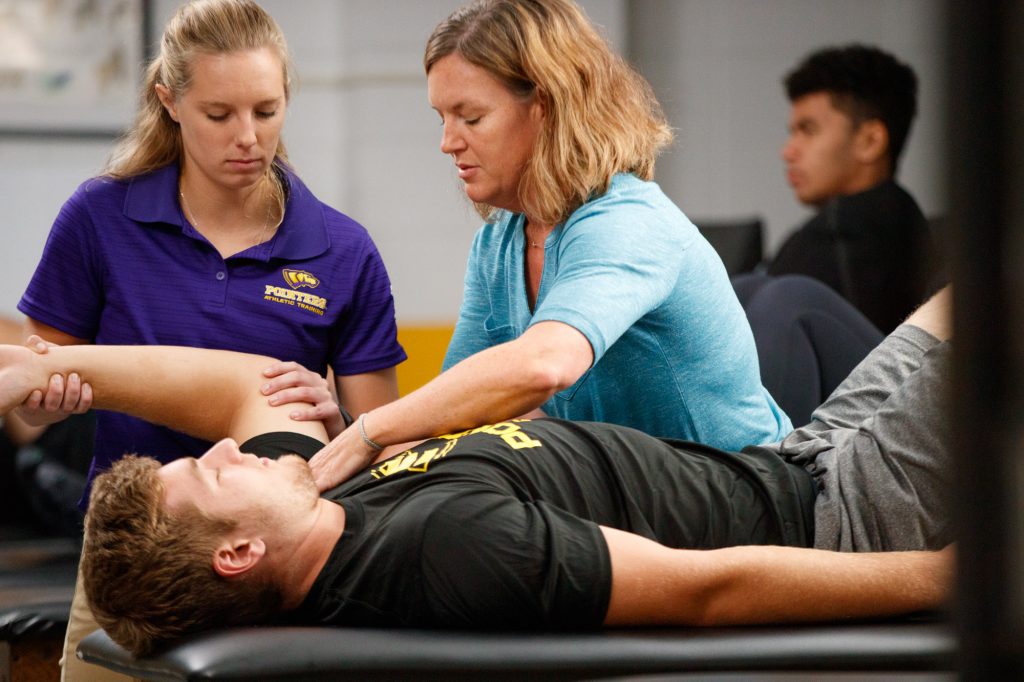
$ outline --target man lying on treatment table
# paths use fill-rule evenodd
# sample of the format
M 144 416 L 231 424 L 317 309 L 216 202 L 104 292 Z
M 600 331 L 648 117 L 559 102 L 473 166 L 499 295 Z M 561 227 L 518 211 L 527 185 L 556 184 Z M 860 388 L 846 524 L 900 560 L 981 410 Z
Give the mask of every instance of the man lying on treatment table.
M 940 606 L 951 589 L 953 564 L 951 541 L 946 488 L 950 472 L 943 401 L 950 347 L 948 288 L 919 309 L 866 359 L 815 414 L 811 423 L 775 445 L 730 454 L 687 442 L 663 441 L 614 425 L 546 420 L 512 421 L 432 439 L 387 458 L 320 497 L 305 462 L 327 440 L 321 425 L 290 420 L 288 406 L 269 407 L 259 388 L 266 357 L 190 348 L 73 346 L 40 353 L 16 346 L 0 346 L 0 414 L 14 408 L 55 373 L 77 372 L 93 386 L 95 406 L 126 412 L 209 439 L 224 438 L 199 459 L 181 459 L 163 466 L 145 457 L 128 457 L 97 479 L 87 516 L 83 564 L 86 592 L 97 619 L 115 641 L 139 655 L 189 632 L 231 625 L 278 621 L 314 624 L 472 628 L 592 628 L 604 625 L 769 623 L 892 615 Z

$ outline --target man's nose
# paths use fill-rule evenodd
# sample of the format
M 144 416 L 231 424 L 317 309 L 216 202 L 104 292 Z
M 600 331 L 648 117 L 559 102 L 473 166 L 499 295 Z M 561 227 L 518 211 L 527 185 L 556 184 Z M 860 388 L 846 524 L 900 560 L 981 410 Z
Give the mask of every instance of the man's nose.
M 788 163 L 795 160 L 796 152 L 796 146 L 792 137 L 789 137 L 780 149 L 780 157 Z
M 213 445 L 200 459 L 204 463 L 209 465 L 228 464 L 233 464 L 238 462 L 241 458 L 237 442 L 229 438 L 225 438 Z

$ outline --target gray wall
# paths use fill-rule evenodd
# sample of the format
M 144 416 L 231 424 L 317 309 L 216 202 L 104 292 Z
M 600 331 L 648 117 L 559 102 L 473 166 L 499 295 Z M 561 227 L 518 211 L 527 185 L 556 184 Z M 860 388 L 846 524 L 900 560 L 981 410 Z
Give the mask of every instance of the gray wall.
M 912 134 L 901 176 L 929 213 L 941 213 L 940 71 L 938 3 L 919 0 L 587 0 L 581 3 L 612 40 L 650 78 L 677 130 L 678 142 L 659 164 L 658 181 L 689 215 L 700 218 L 757 214 L 767 219 L 771 249 L 805 213 L 790 197 L 777 152 L 784 138 L 787 106 L 778 83 L 781 74 L 809 49 L 828 42 L 863 40 L 890 48 L 917 68 L 922 81 L 922 114 Z M 450 322 L 457 315 L 465 257 L 478 220 L 462 195 L 448 159 L 437 151 L 441 129 L 427 103 L 421 61 L 423 42 L 433 25 L 461 3 L 454 0 L 262 0 L 289 37 L 300 79 L 284 132 L 294 164 L 316 194 L 369 227 L 393 278 L 399 321 L 406 324 Z M 48 228 L 63 201 L 83 179 L 101 170 L 110 145 L 105 141 L 18 139 L 0 136 L 0 202 L 6 215 L 0 259 L 0 313 L 11 314 L 40 254 Z M 155 0 L 155 21 L 161 26 L 178 4 L 173 0 Z
M 789 231 L 811 214 L 793 198 L 785 181 L 779 151 L 785 139 L 789 105 L 780 80 L 805 54 L 823 45 L 865 41 L 891 51 L 914 68 L 919 78 L 919 116 L 915 123 L 898 174 L 929 216 L 945 212 L 941 188 L 945 173 L 942 112 L 944 96 L 942 3 L 931 0 L 634 0 L 629 4 L 631 24 L 629 38 L 634 64 L 649 78 L 678 134 L 676 145 L 661 161 L 656 175 L 661 185 L 691 218 L 761 215 L 768 227 L 767 251 L 772 254 Z

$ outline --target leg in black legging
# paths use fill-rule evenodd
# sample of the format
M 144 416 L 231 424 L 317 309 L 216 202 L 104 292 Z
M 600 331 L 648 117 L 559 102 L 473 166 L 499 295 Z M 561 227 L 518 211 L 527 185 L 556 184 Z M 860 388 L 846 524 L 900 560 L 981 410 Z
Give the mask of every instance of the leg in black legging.
M 792 274 L 758 282 L 745 307 L 755 337 L 763 383 L 796 426 L 808 423 L 815 408 L 823 402 L 851 371 L 884 337 L 878 329 L 850 304 L 827 286 L 811 278 Z

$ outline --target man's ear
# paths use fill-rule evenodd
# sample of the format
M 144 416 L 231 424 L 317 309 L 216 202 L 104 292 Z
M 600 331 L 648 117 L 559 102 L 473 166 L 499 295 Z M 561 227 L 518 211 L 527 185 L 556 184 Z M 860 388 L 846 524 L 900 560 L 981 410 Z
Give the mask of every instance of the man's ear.
M 855 150 L 858 160 L 864 163 L 876 163 L 888 156 L 889 150 L 889 134 L 885 125 L 880 119 L 869 119 L 859 125 L 855 134 Z
M 176 102 L 175 98 L 169 89 L 164 84 L 156 83 L 154 88 L 158 98 L 165 109 L 173 121 L 179 122 L 176 107 Z
M 221 576 L 230 578 L 244 573 L 254 568 L 265 555 L 266 549 L 265 544 L 261 538 L 239 538 L 226 541 L 216 550 L 213 560 L 213 568 Z

